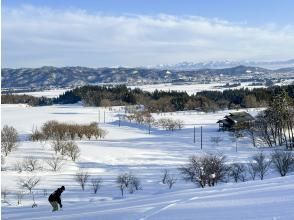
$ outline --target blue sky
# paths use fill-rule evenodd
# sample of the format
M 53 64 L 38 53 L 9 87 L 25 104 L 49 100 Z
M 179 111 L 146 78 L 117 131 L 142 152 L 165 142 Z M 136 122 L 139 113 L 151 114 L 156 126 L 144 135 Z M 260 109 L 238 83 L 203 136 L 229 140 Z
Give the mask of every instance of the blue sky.
M 261 25 L 269 23 L 274 23 L 282 25 L 293 24 L 294 22 L 294 15 L 293 11 L 294 7 L 294 0 L 61 0 L 2 0 L 2 6 L 7 7 L 17 7 L 24 5 L 44 6 L 61 9 L 73 8 L 80 9 L 84 9 L 90 12 L 103 12 L 107 14 L 118 15 L 130 13 L 131 14 L 137 14 L 154 15 L 161 13 L 184 16 L 187 15 L 191 15 L 207 17 L 215 17 L 234 22 L 248 22 L 249 25 Z
M 291 48 L 294 48 L 294 1 L 290 0 L 193 0 L 82 0 L 29 0 L 25 1 L 15 0 L 2 0 L 2 65 L 6 67 L 33 67 L 45 65 L 64 66 L 73 66 L 77 65 L 98 67 L 103 66 L 131 66 L 154 65 L 164 63 L 175 63 L 183 61 L 202 61 L 227 59 L 232 60 L 277 60 L 293 58 Z

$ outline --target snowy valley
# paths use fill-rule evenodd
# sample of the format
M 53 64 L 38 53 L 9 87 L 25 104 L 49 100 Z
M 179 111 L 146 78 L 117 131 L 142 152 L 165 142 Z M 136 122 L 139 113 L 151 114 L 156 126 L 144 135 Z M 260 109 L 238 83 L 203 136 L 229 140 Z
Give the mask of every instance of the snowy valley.
M 51 219 L 57 217 L 61 219 L 132 219 L 136 220 L 161 219 L 294 219 L 294 179 L 293 172 L 283 178 L 271 167 L 264 180 L 253 180 L 247 175 L 246 181 L 236 183 L 231 179 L 227 179 L 226 183 L 219 183 L 214 187 L 201 188 L 194 184 L 183 180 L 178 168 L 186 164 L 192 155 L 216 154 L 223 154 L 226 158 L 226 164 L 239 163 L 248 163 L 252 160 L 252 156 L 262 151 L 265 155 L 270 156 L 274 150 L 267 148 L 259 148 L 253 147 L 248 137 L 242 137 L 238 142 L 238 150 L 229 132 L 219 131 L 217 121 L 232 111 L 227 110 L 210 113 L 192 111 L 152 114 L 155 119 L 170 118 L 181 120 L 184 126 L 181 130 L 169 131 L 152 127 L 150 133 L 148 126 L 122 119 L 125 112 L 124 107 L 103 108 L 99 107 L 85 107 L 80 104 L 68 105 L 57 105 L 37 107 L 30 107 L 26 105 L 2 105 L 1 115 L 2 119 L 2 125 L 9 125 L 17 129 L 21 139 L 16 150 L 10 153 L 5 159 L 5 164 L 2 171 L 2 192 L 6 190 L 5 203 L 2 195 L 2 219 Z M 54 120 L 61 122 L 84 124 L 96 122 L 100 128 L 105 129 L 107 133 L 104 139 L 74 139 L 81 150 L 79 160 L 73 161 L 64 156 L 62 170 L 54 172 L 50 170 L 45 161 L 56 154 L 52 149 L 50 141 L 40 142 L 32 142 L 27 139 L 34 128 L 39 128 L 48 120 Z M 117 176 L 126 173 L 131 173 L 141 180 L 141 189 L 131 194 L 127 192 L 122 196 L 116 181 Z M 52 213 L 48 198 L 49 194 L 62 185 L 66 186 L 66 190 L 62 195 L 63 207 L 61 211 Z M 23 171 L 19 173 L 15 168 L 15 164 L 26 158 L 33 158 L 38 160 L 42 168 L 33 172 Z M 40 178 L 40 181 L 33 190 L 33 195 L 18 186 L 18 179 L 33 176 Z M 84 192 L 75 180 L 75 174 L 81 169 L 85 170 L 90 176 Z M 162 176 L 165 169 L 174 177 L 175 183 L 170 190 L 167 185 L 162 183 Z M 90 180 L 97 177 L 102 178 L 101 188 L 94 195 Z M 240 109 L 254 116 L 262 109 Z M 17 204 L 18 200 L 17 196 L 20 190 L 23 194 L 21 204 Z M 212 142 L 212 137 L 221 137 L 221 142 L 217 144 Z M 33 196 L 38 207 L 32 208 Z M 202 144 L 202 151 L 200 131 L 201 126 L 203 131 Z

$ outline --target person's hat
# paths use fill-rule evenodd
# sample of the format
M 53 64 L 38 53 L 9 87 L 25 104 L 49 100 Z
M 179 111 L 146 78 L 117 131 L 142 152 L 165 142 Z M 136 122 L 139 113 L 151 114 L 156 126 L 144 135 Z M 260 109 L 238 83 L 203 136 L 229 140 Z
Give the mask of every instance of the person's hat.
M 65 190 L 65 187 L 63 186 L 60 188 L 63 190 Z

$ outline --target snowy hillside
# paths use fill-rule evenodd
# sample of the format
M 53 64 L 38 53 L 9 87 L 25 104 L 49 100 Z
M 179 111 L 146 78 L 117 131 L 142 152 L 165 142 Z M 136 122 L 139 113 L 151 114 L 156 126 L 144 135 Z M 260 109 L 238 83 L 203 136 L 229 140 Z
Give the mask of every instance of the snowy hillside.
M 124 113 L 124 109 L 119 107 L 111 109 L 88 107 L 84 107 L 80 105 L 58 105 L 39 107 L 28 107 L 24 105 L 1 105 L 2 127 L 6 124 L 15 127 L 20 134 L 21 142 L 16 150 L 9 154 L 5 160 L 6 170 L 1 172 L 2 178 L 2 188 L 8 192 L 6 202 L 2 202 L 2 219 L 52 219 L 56 217 L 60 219 L 124 219 L 128 220 L 199 219 L 294 219 L 294 176 L 280 177 L 272 169 L 263 181 L 258 180 L 241 183 L 221 183 L 214 187 L 201 189 L 190 183 L 183 181 L 178 170 L 181 165 L 186 164 L 187 160 L 191 155 L 209 153 L 223 153 L 226 157 L 228 163 L 237 162 L 249 162 L 252 155 L 260 151 L 251 146 L 249 139 L 243 138 L 239 141 L 237 153 L 235 146 L 227 132 L 219 132 L 216 121 L 229 112 L 225 111 L 213 113 L 191 112 L 184 112 L 157 114 L 153 115 L 156 119 L 170 117 L 183 120 L 185 125 L 182 130 L 168 131 L 155 128 L 150 129 L 152 134 L 148 134 L 148 127 L 122 120 L 119 127 L 119 115 Z M 49 170 L 44 161 L 54 155 L 49 143 L 32 142 L 27 139 L 33 128 L 39 127 L 48 120 L 56 120 L 61 122 L 82 123 L 98 122 L 100 117 L 100 127 L 108 131 L 105 139 L 75 140 L 82 152 L 78 161 L 65 160 L 63 168 L 59 171 L 55 172 Z M 29 172 L 18 173 L 14 168 L 15 163 L 27 157 L 32 157 L 42 161 L 43 171 L 34 171 L 33 174 L 41 178 L 40 184 L 34 190 L 37 207 L 32 209 L 32 196 L 26 192 L 21 205 L 17 205 L 16 193 L 20 190 L 17 184 L 18 178 L 33 175 Z M 140 178 L 143 189 L 131 194 L 127 193 L 122 197 L 115 181 L 118 174 L 130 172 Z M 101 177 L 103 181 L 102 186 L 98 193 L 94 194 L 89 181 L 84 192 L 74 179 L 76 171 L 80 168 L 87 169 L 91 177 Z M 66 190 L 62 195 L 63 207 L 62 211 L 52 213 L 50 205 L 47 200 L 49 194 L 62 185 L 66 186 Z M 161 183 L 161 177 L 163 169 L 168 169 L 178 180 L 171 190 Z M 222 143 L 216 146 L 212 143 L 210 137 L 223 137 Z M 200 126 L 203 126 L 203 150 L 200 149 Z M 249 108 L 248 112 L 255 116 L 258 110 Z M 195 144 L 193 138 L 194 125 L 196 129 Z M 263 149 L 265 154 L 269 154 L 271 150 Z

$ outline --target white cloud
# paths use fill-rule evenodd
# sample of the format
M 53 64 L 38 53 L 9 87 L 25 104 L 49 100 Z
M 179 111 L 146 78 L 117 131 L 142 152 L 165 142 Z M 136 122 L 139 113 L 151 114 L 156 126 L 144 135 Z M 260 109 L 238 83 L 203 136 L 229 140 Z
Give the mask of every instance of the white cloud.
M 33 67 L 45 65 L 64 66 L 115 66 L 120 65 L 129 66 L 152 65 L 163 63 L 176 63 L 182 61 L 220 60 L 227 59 L 234 60 L 249 59 L 264 60 L 287 59 L 293 57 L 294 39 L 294 30 L 293 26 L 277 27 L 273 24 L 267 24 L 263 27 L 249 27 L 245 24 L 236 24 L 216 19 L 208 19 L 201 17 L 181 17 L 166 15 L 148 16 L 136 15 L 114 16 L 99 14 L 91 14 L 81 10 L 72 10 L 64 11 L 47 8 L 38 8 L 30 6 L 14 9 L 3 8 L 2 17 L 2 65 L 12 67 L 28 66 Z

